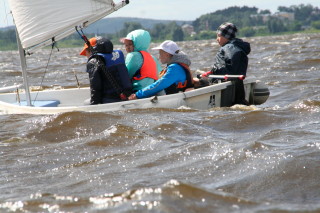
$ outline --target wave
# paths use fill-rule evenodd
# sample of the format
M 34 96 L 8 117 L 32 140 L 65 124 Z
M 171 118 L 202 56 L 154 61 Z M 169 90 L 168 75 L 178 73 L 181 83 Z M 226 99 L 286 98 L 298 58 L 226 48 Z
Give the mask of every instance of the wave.
M 27 212 L 53 212 L 77 212 L 90 211 L 99 212 L 103 211 L 112 212 L 160 212 L 164 213 L 181 212 L 191 213 L 202 212 L 280 212 L 291 212 L 293 204 L 271 204 L 267 202 L 256 202 L 244 199 L 221 190 L 216 190 L 208 191 L 197 186 L 191 185 L 175 180 L 171 180 L 161 186 L 152 188 L 148 187 L 133 189 L 119 194 L 107 193 L 99 196 L 83 197 L 75 195 L 65 195 L 42 193 L 31 194 L 29 199 L 24 201 L 8 202 L 4 202 L 0 203 L 0 209 L 11 211 Z M 320 210 L 320 204 L 306 204 L 295 207 L 295 211 L 301 211 L 316 212 Z

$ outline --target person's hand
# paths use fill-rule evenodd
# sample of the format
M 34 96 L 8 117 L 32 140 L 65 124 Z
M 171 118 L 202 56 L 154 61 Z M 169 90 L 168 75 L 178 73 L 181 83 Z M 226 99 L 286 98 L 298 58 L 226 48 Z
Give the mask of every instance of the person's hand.
M 209 75 L 213 73 L 210 71 L 204 73 L 203 74 L 202 72 L 201 77 L 205 78 L 209 76 Z
M 137 99 L 136 94 L 131 94 L 128 98 L 128 100 L 133 100 Z
M 196 75 L 200 75 L 206 72 L 206 71 L 201 70 L 197 69 L 195 72 Z
M 207 76 L 213 73 L 210 71 L 209 71 L 195 70 L 197 71 L 194 73 L 198 74 L 196 75 L 198 79 L 205 78 L 209 77 Z

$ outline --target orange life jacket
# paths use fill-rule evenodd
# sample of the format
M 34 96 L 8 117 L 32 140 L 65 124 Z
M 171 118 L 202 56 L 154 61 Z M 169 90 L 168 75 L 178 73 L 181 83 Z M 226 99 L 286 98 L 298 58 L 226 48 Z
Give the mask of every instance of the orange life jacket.
M 143 63 L 141 68 L 137 71 L 133 77 L 133 80 L 141 80 L 145 78 L 151 78 L 155 80 L 158 80 L 157 68 L 157 64 L 156 63 L 152 56 L 148 52 L 144 51 L 140 51 L 140 52 L 142 55 L 143 59 Z

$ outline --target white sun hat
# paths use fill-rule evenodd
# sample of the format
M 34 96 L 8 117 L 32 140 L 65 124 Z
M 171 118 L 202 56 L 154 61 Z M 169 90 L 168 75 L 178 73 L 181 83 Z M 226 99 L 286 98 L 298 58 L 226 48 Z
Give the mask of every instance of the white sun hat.
M 170 40 L 167 40 L 165 41 L 158 46 L 159 47 L 151 48 L 154 50 L 160 50 L 160 49 L 172 55 L 178 54 L 178 53 L 180 49 L 176 43 Z

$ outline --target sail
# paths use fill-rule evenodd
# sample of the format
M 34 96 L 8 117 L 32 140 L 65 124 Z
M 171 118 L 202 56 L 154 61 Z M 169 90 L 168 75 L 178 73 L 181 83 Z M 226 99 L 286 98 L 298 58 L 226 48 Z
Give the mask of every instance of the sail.
M 120 8 L 128 3 L 123 1 L 115 4 L 113 0 L 9 0 L 10 7 L 21 43 L 22 47 L 26 49 L 37 45 L 41 45 L 45 46 L 44 42 L 48 42 L 46 45 L 52 44 L 52 38 L 56 41 L 65 37 L 75 32 L 75 26 L 85 26 L 94 22 L 102 18 Z

